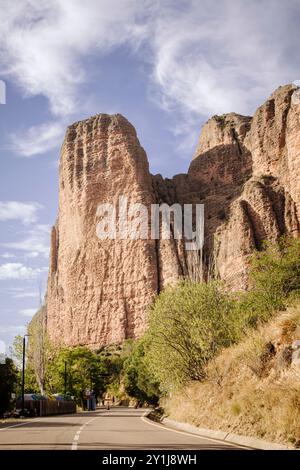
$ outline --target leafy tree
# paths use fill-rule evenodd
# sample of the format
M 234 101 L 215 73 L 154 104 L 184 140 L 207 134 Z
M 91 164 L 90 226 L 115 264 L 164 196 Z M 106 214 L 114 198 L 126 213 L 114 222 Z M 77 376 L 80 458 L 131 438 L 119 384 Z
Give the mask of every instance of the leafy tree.
M 22 366 L 23 352 L 23 336 L 19 335 L 18 335 L 14 337 L 13 343 L 11 349 L 11 354 L 18 368 L 21 368 Z
M 124 380 L 125 390 L 129 396 L 135 398 L 142 403 L 157 404 L 159 397 L 159 386 L 149 369 L 145 355 L 145 350 L 148 348 L 147 339 L 144 338 L 136 342 L 129 358 L 124 362 Z
M 104 392 L 104 380 L 102 376 L 106 371 L 105 362 L 102 358 L 92 351 L 85 347 L 77 347 L 75 348 L 64 348 L 58 351 L 49 364 L 47 368 L 47 388 L 50 393 L 64 393 L 65 367 L 66 363 L 67 379 L 67 394 L 74 396 L 79 404 L 84 405 L 85 391 L 93 389 L 98 397 Z
M 164 389 L 180 385 L 187 380 L 201 380 L 204 376 L 204 367 L 208 360 L 215 355 L 220 348 L 228 345 L 235 340 L 235 330 L 233 326 L 233 301 L 221 288 L 216 282 L 201 284 L 188 281 L 184 281 L 175 286 L 169 287 L 158 296 L 152 308 L 148 335 L 149 345 L 146 355 L 151 372 Z
M 51 348 L 47 337 L 45 323 L 46 307 L 42 306 L 34 316 L 31 321 L 28 328 L 29 338 L 27 352 L 27 356 L 29 368 L 34 372 L 36 382 L 38 385 L 40 393 L 43 395 L 45 391 L 45 380 L 46 366 L 49 356 Z
M 17 335 L 14 339 L 12 348 L 11 349 L 11 353 L 16 365 L 17 379 L 16 388 L 16 392 L 17 396 L 21 396 L 22 371 L 23 347 L 23 336 Z M 36 374 L 30 362 L 29 349 L 27 343 L 25 362 L 25 385 L 24 389 L 25 393 L 39 393 L 40 389 L 36 379 Z
M 16 390 L 16 386 L 18 378 L 17 370 L 11 358 L 6 358 L 5 364 L 0 364 L 0 416 L 3 416 L 4 412 L 9 410 L 11 407 L 11 393 L 14 393 Z

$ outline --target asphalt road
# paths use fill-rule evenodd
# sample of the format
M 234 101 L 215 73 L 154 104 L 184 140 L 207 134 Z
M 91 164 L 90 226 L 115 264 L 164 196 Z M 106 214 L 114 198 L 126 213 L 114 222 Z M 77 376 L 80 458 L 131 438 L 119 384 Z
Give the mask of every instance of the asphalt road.
M 122 407 L 116 407 L 109 410 L 100 410 L 93 412 L 87 412 L 68 415 L 47 417 L 31 419 L 17 424 L 0 424 L 0 450 L 28 450 L 112 450 L 116 449 L 127 450 L 137 450 L 141 449 L 152 450 L 190 450 L 194 449 L 205 450 L 230 450 L 238 448 L 221 442 L 199 437 L 194 435 L 171 429 L 159 424 L 150 421 L 144 417 L 145 410 Z

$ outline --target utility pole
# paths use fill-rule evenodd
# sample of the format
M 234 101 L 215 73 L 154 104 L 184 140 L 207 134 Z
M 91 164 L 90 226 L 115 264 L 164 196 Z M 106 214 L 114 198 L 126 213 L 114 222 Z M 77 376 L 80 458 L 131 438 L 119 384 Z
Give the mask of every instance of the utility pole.
M 22 366 L 22 392 L 21 390 L 22 398 L 22 405 L 21 416 L 24 416 L 25 408 L 25 400 L 24 396 L 25 388 L 25 336 L 23 336 L 23 347 Z
M 26 345 L 26 337 L 30 336 L 29 334 L 25 334 L 23 337 L 22 359 L 22 386 L 21 395 L 22 397 L 21 416 L 24 416 L 25 410 L 25 367 L 25 359 L 26 353 L 25 355 Z
M 67 385 L 67 363 L 65 360 L 64 367 L 64 395 L 66 395 Z

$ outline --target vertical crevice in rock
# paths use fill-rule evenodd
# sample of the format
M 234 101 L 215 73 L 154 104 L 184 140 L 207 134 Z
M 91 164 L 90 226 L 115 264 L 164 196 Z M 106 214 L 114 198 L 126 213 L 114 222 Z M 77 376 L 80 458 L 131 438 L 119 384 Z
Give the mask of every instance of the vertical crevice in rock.
M 292 200 L 291 196 L 287 193 L 285 196 L 284 216 L 285 226 L 285 232 L 289 233 L 294 237 L 299 237 L 300 235 L 300 221 L 295 202 Z
M 160 241 L 161 240 L 157 239 L 155 241 L 155 250 L 156 266 L 157 284 L 157 293 L 158 295 L 161 291 L 161 274 L 160 269 L 161 271 L 160 262 Z
M 232 138 L 236 145 L 238 150 L 239 155 L 241 156 L 243 154 L 242 150 L 241 145 L 237 136 L 236 130 L 233 128 L 231 128 L 231 132 Z
M 56 273 L 57 269 L 58 249 L 58 237 L 57 230 L 55 226 L 52 227 L 51 235 L 51 239 L 50 256 L 50 272 L 51 274 Z
M 243 200 L 241 202 L 240 200 L 240 205 L 247 219 L 249 226 L 250 226 L 253 239 L 256 251 L 257 250 L 261 250 L 262 246 L 261 240 L 266 238 L 262 236 L 262 232 L 260 228 L 260 236 L 257 235 L 257 226 L 254 222 L 254 220 L 250 213 L 250 206 L 248 202 Z
M 266 102 L 266 120 L 269 121 L 273 119 L 274 119 L 275 115 L 275 99 L 271 99 Z
M 281 124 L 279 138 L 279 146 L 280 150 L 284 148 L 286 144 L 286 139 L 287 121 L 289 112 L 291 107 L 291 103 L 292 95 L 295 89 L 291 89 L 286 95 L 284 100 L 285 106 L 282 113 L 281 120 Z

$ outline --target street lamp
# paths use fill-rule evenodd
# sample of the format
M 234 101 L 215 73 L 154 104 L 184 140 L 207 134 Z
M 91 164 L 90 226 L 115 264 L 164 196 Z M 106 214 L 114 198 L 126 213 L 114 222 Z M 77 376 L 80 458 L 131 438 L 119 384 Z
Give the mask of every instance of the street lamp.
M 24 398 L 25 392 L 25 352 L 26 342 L 25 338 L 31 335 L 27 334 L 23 336 L 23 346 L 22 365 L 22 386 L 21 395 L 22 397 L 21 416 L 24 416 L 25 408 L 25 396 Z
M 67 363 L 65 360 L 64 365 L 64 395 L 65 395 L 64 399 L 66 399 L 66 395 L 67 383 Z

